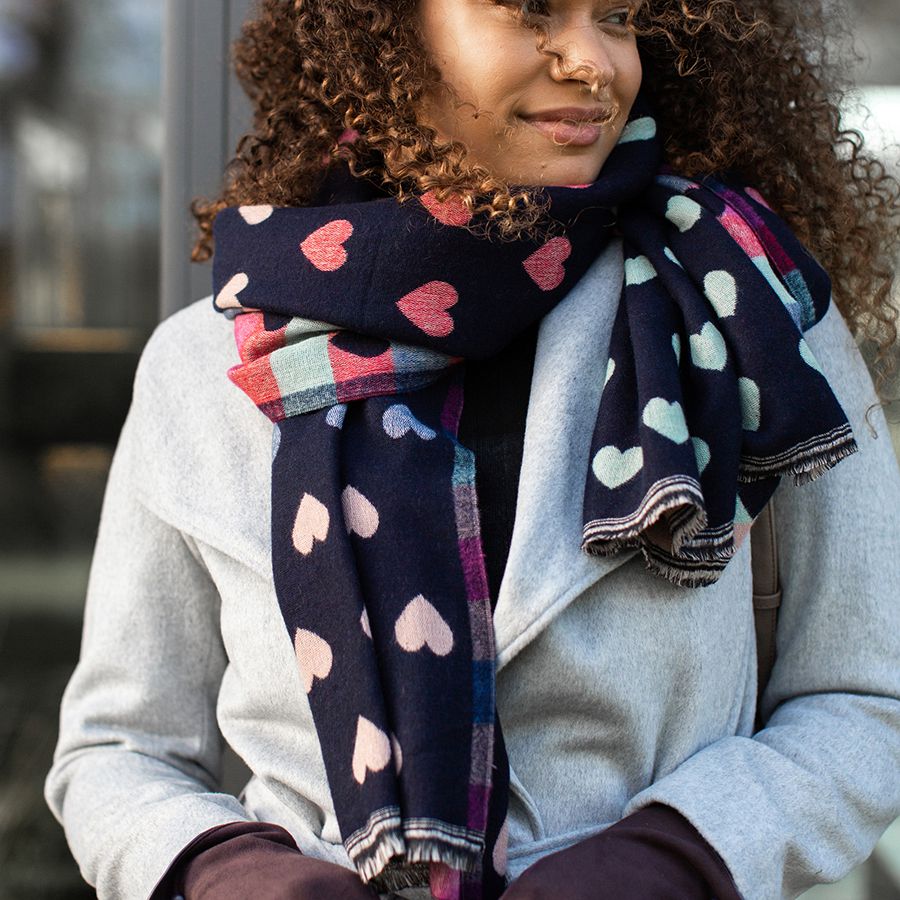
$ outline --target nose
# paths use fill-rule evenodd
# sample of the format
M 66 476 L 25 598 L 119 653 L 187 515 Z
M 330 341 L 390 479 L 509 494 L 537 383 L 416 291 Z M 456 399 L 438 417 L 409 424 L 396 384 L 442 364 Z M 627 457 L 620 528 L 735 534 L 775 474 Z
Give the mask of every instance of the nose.
M 552 78 L 557 81 L 579 81 L 589 88 L 592 98 L 599 99 L 604 88 L 612 82 L 614 75 L 614 64 L 601 36 L 592 25 L 579 25 L 570 27 L 549 39 L 543 48 L 543 52 L 551 56 L 550 73 Z

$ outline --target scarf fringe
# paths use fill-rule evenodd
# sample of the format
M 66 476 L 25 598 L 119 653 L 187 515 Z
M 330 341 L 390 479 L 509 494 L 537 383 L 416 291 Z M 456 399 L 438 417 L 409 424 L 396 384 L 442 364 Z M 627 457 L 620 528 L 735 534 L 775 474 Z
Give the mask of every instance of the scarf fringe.
M 399 816 L 389 815 L 381 818 L 370 827 L 364 846 L 360 847 L 358 840 L 354 849 L 348 852 L 363 881 L 386 885 L 381 890 L 399 890 L 405 887 L 422 886 L 422 881 L 408 879 L 419 877 L 413 874 L 422 864 L 439 863 L 464 872 L 477 872 L 484 852 L 484 835 L 463 829 L 455 829 L 459 833 L 451 834 L 441 830 L 442 823 L 432 819 L 427 824 L 421 820 L 402 821 Z
M 599 556 L 611 556 L 623 550 L 641 547 L 647 542 L 646 531 L 658 522 L 664 514 L 674 509 L 684 509 L 684 515 L 678 525 L 671 532 L 672 550 L 676 554 L 708 525 L 707 517 L 699 484 L 691 479 L 678 477 L 663 480 L 652 486 L 636 511 L 629 516 L 618 519 L 593 520 L 584 525 L 581 549 L 588 554 Z
M 642 547 L 642 552 L 645 562 L 646 568 L 653 573 L 662 577 L 680 587 L 695 588 L 710 586 L 718 580 L 724 567 L 708 568 L 697 570 L 687 570 L 680 566 L 667 563 L 658 559 L 651 554 L 646 547 Z
M 858 445 L 848 424 L 825 435 L 821 435 L 773 457 L 742 457 L 741 470 L 738 477 L 742 483 L 748 483 L 772 477 L 792 476 L 795 485 L 802 485 L 815 480 L 844 459 L 858 451 Z

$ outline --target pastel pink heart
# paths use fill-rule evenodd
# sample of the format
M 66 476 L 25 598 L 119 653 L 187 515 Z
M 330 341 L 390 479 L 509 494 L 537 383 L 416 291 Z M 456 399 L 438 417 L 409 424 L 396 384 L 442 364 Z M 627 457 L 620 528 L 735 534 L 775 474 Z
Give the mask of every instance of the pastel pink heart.
M 434 606 L 420 594 L 409 603 L 395 623 L 395 636 L 401 647 L 408 652 L 417 652 L 426 646 L 438 656 L 445 656 L 451 652 L 454 644 L 452 630 Z
M 422 204 L 434 218 L 444 224 L 452 226 L 465 226 L 472 219 L 472 214 L 461 198 L 457 195 L 451 195 L 444 201 L 439 201 L 436 197 L 434 190 L 430 190 L 424 193 L 420 198 Z
M 348 533 L 355 533 L 364 538 L 371 538 L 378 529 L 379 517 L 377 509 L 359 490 L 348 484 L 342 494 L 342 504 L 345 523 Z
M 360 784 L 364 784 L 368 771 L 378 772 L 384 769 L 392 759 L 392 750 L 389 738 L 384 732 L 361 714 L 358 718 L 357 730 L 352 761 L 352 769 L 355 780 Z
M 453 318 L 445 311 L 458 302 L 458 294 L 453 286 L 443 281 L 431 281 L 401 298 L 396 304 L 405 317 L 429 336 L 442 337 L 451 333 L 454 328 Z
M 324 679 L 329 675 L 333 664 L 333 654 L 330 645 L 322 638 L 313 632 L 298 628 L 295 635 L 295 650 L 306 693 L 310 694 L 315 678 Z
M 316 498 L 312 494 L 304 493 L 298 508 L 292 533 L 292 541 L 297 551 L 304 555 L 308 555 L 312 551 L 315 540 L 324 541 L 327 535 L 330 521 L 330 516 L 326 507 Z
M 541 290 L 546 291 L 553 290 L 561 284 L 565 276 L 564 261 L 570 256 L 572 248 L 570 241 L 564 237 L 556 237 L 551 239 L 540 248 L 532 253 L 523 263 L 524 269 Z
M 274 209 L 271 205 L 253 205 L 251 206 L 241 206 L 238 211 L 246 223 L 252 226 L 260 224 L 272 216 Z
M 402 749 L 396 736 L 397 735 L 391 734 L 391 742 L 394 762 L 395 772 L 399 775 L 402 769 L 403 760 Z
M 342 267 L 347 260 L 347 250 L 343 245 L 353 233 L 353 224 L 344 219 L 340 219 L 328 223 L 310 234 L 300 245 L 300 249 L 311 264 L 321 271 L 326 272 L 332 272 Z
M 242 308 L 242 305 L 238 299 L 238 295 L 249 285 L 249 278 L 246 273 L 238 273 L 233 276 L 219 292 L 215 299 L 215 304 L 218 309 L 235 308 Z

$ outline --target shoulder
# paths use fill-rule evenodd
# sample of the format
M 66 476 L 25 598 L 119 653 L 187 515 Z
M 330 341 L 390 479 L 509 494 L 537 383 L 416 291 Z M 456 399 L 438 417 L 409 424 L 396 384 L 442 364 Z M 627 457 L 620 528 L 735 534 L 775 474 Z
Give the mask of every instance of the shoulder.
M 230 532 L 240 533 L 247 516 L 265 521 L 273 425 L 228 378 L 228 369 L 240 361 L 234 338 L 233 323 L 213 309 L 211 296 L 194 301 L 158 324 L 144 348 L 136 373 L 131 409 L 120 441 L 134 491 L 155 513 L 177 527 L 205 541 L 220 545 Z
M 176 382 L 180 379 L 201 376 L 208 365 L 210 374 L 223 375 L 228 367 L 240 362 L 234 340 L 232 323 L 214 309 L 210 296 L 194 301 L 161 321 L 153 331 L 142 352 L 137 375 L 138 380 L 153 382 Z M 215 387 L 221 380 L 217 377 L 207 379 L 201 377 L 201 384 L 208 383 Z

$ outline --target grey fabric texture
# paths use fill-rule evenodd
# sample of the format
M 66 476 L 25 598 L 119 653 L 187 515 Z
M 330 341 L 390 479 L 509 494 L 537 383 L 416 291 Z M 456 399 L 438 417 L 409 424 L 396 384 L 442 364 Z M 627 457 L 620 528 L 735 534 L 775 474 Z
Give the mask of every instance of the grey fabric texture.
M 495 610 L 498 705 L 510 756 L 509 876 L 656 800 L 679 809 L 724 858 L 746 900 L 792 898 L 816 883 L 839 879 L 870 853 L 879 835 L 900 812 L 900 477 L 883 414 L 864 415 L 875 399 L 869 374 L 836 308 L 806 335 L 857 432 L 860 452 L 814 483 L 800 487 L 784 482 L 775 497 L 784 597 L 778 628 L 778 658 L 764 698 L 765 728 L 753 734 L 756 676 L 749 541 L 745 543 L 716 585 L 701 589 L 679 588 L 648 573 L 633 552 L 606 560 L 581 553 L 581 499 L 622 272 L 621 246 L 614 243 L 540 325 L 512 543 Z M 63 699 L 60 738 L 45 792 L 86 878 L 105 898 L 146 898 L 181 848 L 200 832 L 223 822 L 258 819 L 284 825 L 303 852 L 347 866 L 312 718 L 274 592 L 269 545 L 271 423 L 227 380 L 226 369 L 238 361 L 231 325 L 202 298 L 160 323 L 141 356 L 131 408 L 114 456 L 89 581 L 82 656 Z M 223 739 L 246 761 L 254 776 L 238 798 L 218 792 Z

